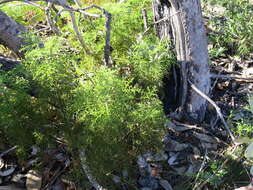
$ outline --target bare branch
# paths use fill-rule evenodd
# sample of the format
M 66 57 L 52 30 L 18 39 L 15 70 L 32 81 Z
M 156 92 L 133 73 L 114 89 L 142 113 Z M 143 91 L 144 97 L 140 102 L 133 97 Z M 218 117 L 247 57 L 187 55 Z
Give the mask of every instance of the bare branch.
M 206 95 L 199 90 L 192 82 L 188 80 L 188 82 L 189 82 L 192 89 L 201 96 L 205 99 L 215 108 L 217 113 L 225 127 L 231 138 L 234 144 L 236 144 L 235 142 L 235 138 L 233 134 L 229 128 L 229 127 L 226 122 L 222 114 L 220 109 L 213 100 L 212 100 Z
M 74 0 L 75 4 L 79 7 L 80 7 L 81 9 L 82 5 L 79 0 Z
M 75 17 L 74 12 L 70 11 L 69 13 L 70 13 L 72 24 L 74 30 L 76 34 L 78 39 L 86 53 L 89 55 L 93 54 L 92 53 L 90 49 L 88 48 L 83 39 L 81 36 L 81 33 L 79 32 Z
M 60 34 L 60 32 L 53 20 L 51 19 L 50 8 L 52 7 L 52 3 L 50 2 L 48 2 L 48 5 L 45 9 L 46 18 L 51 30 L 55 33 L 58 34 Z
M 211 78 L 224 79 L 225 79 L 240 80 L 249 82 L 253 82 L 253 78 L 252 77 L 248 77 L 234 76 L 229 75 L 215 74 L 211 74 Z
M 81 151 L 80 150 L 79 155 L 81 162 L 81 164 L 82 168 L 88 179 L 92 185 L 96 190 L 107 190 L 101 186 L 96 180 L 94 176 L 93 176 L 87 163 L 85 151 Z
M 101 18 L 103 16 L 102 15 L 86 12 L 86 11 L 90 9 L 95 8 L 103 12 L 103 15 L 106 18 L 105 27 L 106 34 L 105 36 L 104 55 L 104 59 L 105 65 L 110 67 L 112 63 L 110 55 L 111 55 L 110 41 L 111 23 L 111 14 L 103 8 L 94 4 L 90 6 L 83 8 L 81 8 L 81 4 L 79 0 L 75 0 L 75 2 L 78 6 L 80 8 L 74 8 L 68 5 L 67 1 L 65 0 L 47 0 L 48 4 L 46 8 L 44 8 L 36 4 L 32 3 L 32 1 L 44 1 L 42 0 L 34 0 L 30 1 L 24 0 L 0 0 L 0 4 L 16 1 L 27 2 L 31 5 L 38 6 L 44 9 L 46 14 L 47 20 L 48 23 L 53 32 L 57 33 L 58 35 L 60 32 L 58 28 L 57 28 L 54 22 L 51 18 L 50 9 L 54 4 L 62 7 L 56 15 L 55 17 L 55 21 L 57 21 L 57 19 L 63 11 L 68 11 L 70 14 L 72 25 L 77 37 L 81 45 L 84 50 L 88 55 L 92 55 L 93 53 L 92 52 L 83 39 L 77 25 L 75 16 L 75 12 L 78 12 L 85 16 L 88 16 L 97 18 Z
M 111 52 L 110 48 L 111 50 L 110 43 L 110 39 L 111 23 L 111 14 L 107 12 L 105 12 L 106 22 L 105 24 L 106 32 L 105 44 L 104 49 L 104 58 L 106 66 L 109 66 L 110 67 L 112 63 L 111 64 L 110 58 Z
M 142 14 L 144 25 L 144 30 L 145 32 L 148 28 L 148 21 L 147 12 L 145 8 L 142 8 Z
M 17 147 L 18 146 L 13 146 L 13 147 L 5 151 L 0 154 L 0 158 L 12 151 L 16 149 Z

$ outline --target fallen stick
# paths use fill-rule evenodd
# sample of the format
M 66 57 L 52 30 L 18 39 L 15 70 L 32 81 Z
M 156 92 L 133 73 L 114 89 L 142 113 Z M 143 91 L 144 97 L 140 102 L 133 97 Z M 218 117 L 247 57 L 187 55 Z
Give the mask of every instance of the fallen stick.
M 237 80 L 241 80 L 245 81 L 249 82 L 247 81 L 253 82 L 253 78 L 247 77 L 249 78 L 245 77 L 235 76 L 227 75 L 215 74 L 211 74 L 211 78 L 226 79 Z
M 234 144 L 236 144 L 234 135 L 233 134 L 229 128 L 222 114 L 220 109 L 213 100 L 212 100 L 206 95 L 197 88 L 192 82 L 188 80 L 188 82 L 189 82 L 192 89 L 201 96 L 205 99 L 215 108 L 217 113 L 225 127 L 225 128 L 229 134 Z
M 94 176 L 93 176 L 87 163 L 85 151 L 84 152 L 83 150 L 79 152 L 79 156 L 81 161 L 81 165 L 83 170 L 87 177 L 89 181 L 96 190 L 108 190 L 104 188 L 96 181 L 96 180 Z
M 12 151 L 16 149 L 18 147 L 16 146 L 13 147 L 5 151 L 0 154 L 0 158 Z

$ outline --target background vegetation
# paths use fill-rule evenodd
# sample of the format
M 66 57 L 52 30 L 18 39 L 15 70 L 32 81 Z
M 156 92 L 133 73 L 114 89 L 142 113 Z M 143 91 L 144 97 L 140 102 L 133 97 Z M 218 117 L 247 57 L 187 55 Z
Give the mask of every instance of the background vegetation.
M 135 176 L 134 167 L 136 156 L 144 152 L 161 149 L 161 141 L 164 131 L 164 123 L 166 118 L 163 111 L 163 106 L 158 96 L 162 93 L 162 80 L 169 70 L 170 66 L 176 62 L 172 52 L 168 48 L 168 42 L 158 40 L 152 30 L 144 36 L 143 20 L 141 14 L 141 9 L 146 8 L 148 12 L 148 18 L 151 24 L 152 18 L 151 1 L 128 0 L 121 3 L 113 1 L 83 1 L 84 6 L 93 3 L 99 4 L 112 14 L 112 29 L 111 43 L 113 63 L 113 67 L 109 68 L 105 66 L 102 60 L 105 40 L 104 18 L 94 19 L 79 19 L 78 24 L 83 37 L 95 56 L 87 55 L 82 49 L 74 34 L 69 14 L 62 14 L 57 24 L 62 31 L 62 35 L 48 34 L 35 35 L 38 31 L 38 23 L 42 24 L 45 19 L 44 12 L 28 5 L 21 6 L 17 3 L 12 3 L 1 6 L 1 9 L 18 22 L 30 28 L 34 35 L 30 35 L 33 43 L 24 49 L 28 50 L 22 65 L 9 72 L 0 71 L 0 137 L 6 144 L 19 146 L 18 151 L 21 159 L 25 159 L 31 146 L 35 144 L 43 150 L 55 146 L 55 138 L 61 138 L 66 142 L 74 160 L 79 162 L 78 150 L 86 150 L 89 164 L 94 174 L 101 183 L 110 188 L 114 188 L 111 179 L 112 175 L 124 169 L 130 173 L 129 183 L 135 187 L 133 180 Z M 209 42 L 212 46 L 210 53 L 212 59 L 226 55 L 244 57 L 252 53 L 253 27 L 253 7 L 248 0 L 221 1 L 209 0 L 203 2 L 226 8 L 221 17 L 215 17 L 207 23 L 213 32 L 209 35 Z M 205 180 L 213 176 L 208 184 L 213 188 L 220 189 L 222 185 L 226 188 L 230 182 L 226 179 L 232 179 L 235 175 L 230 175 L 227 168 L 220 170 L 218 161 L 212 161 L 209 168 L 200 176 L 200 180 Z M 252 137 L 252 119 L 244 118 L 238 122 L 233 123 L 235 133 L 239 136 Z M 71 171 L 73 178 L 83 179 L 80 168 L 74 165 Z M 38 46 L 38 42 L 43 42 L 44 47 Z M 8 51 L 2 48 L 3 54 Z

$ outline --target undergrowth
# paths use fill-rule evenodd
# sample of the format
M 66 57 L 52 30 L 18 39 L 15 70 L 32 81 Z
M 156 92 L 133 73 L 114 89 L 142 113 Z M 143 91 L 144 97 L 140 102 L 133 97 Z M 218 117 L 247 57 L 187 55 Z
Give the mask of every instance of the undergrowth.
M 251 43 L 250 43 L 253 39 L 253 7 L 252 3 L 249 2 L 249 0 L 232 0 L 234 1 L 226 0 L 219 1 L 215 0 L 205 0 L 204 2 L 209 4 L 215 8 L 212 9 L 220 10 L 224 9 L 224 13 L 218 16 L 214 15 L 208 20 L 209 26 L 212 31 L 209 36 L 209 40 L 213 47 L 210 51 L 211 56 L 215 57 L 224 55 L 228 55 L 232 56 L 236 55 L 242 57 L 247 55 L 253 51 Z
M 27 53 L 20 67 L 8 72 L 1 71 L 0 76 L 0 123 L 1 135 L 7 140 L 10 145 L 18 145 L 19 159 L 25 159 L 29 149 L 33 144 L 44 150 L 55 145 L 55 138 L 62 137 L 66 142 L 75 162 L 79 162 L 79 150 L 85 150 L 89 165 L 93 173 L 100 183 L 111 189 L 115 186 L 110 178 L 119 171 L 126 170 L 129 174 L 129 184 L 135 176 L 134 168 L 136 156 L 144 152 L 160 149 L 164 130 L 165 117 L 162 104 L 158 97 L 158 93 L 163 85 L 161 81 L 171 64 L 175 63 L 173 56 L 168 53 L 167 44 L 158 40 L 153 34 L 136 39 L 143 31 L 140 9 L 146 6 L 147 2 L 131 1 L 112 7 L 110 3 L 103 6 L 113 15 L 112 28 L 112 55 L 114 63 L 112 68 L 105 67 L 102 61 L 104 41 L 104 18 L 89 21 L 80 19 L 79 24 L 84 38 L 96 55 L 96 58 L 85 54 L 76 40 L 69 23 L 62 26 L 63 36 L 46 36 L 41 37 L 30 35 L 31 45 L 24 48 Z M 4 7 L 12 16 L 24 20 L 23 16 L 28 10 L 23 8 L 16 12 L 12 12 L 8 7 Z M 70 172 L 76 178 L 83 179 L 80 164 L 77 168 L 74 164 Z M 44 42 L 44 47 L 38 45 L 38 43 Z M 62 15 L 67 19 L 67 15 Z

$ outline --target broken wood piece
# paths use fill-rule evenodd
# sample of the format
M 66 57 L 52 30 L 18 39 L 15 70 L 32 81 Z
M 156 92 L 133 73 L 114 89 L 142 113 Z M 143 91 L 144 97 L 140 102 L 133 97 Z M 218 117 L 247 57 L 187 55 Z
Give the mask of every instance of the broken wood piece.
M 170 129 L 176 132 L 181 132 L 193 129 L 196 129 L 197 128 L 196 125 L 194 125 L 182 124 L 175 121 L 171 122 L 172 121 L 168 121 L 165 125 Z

